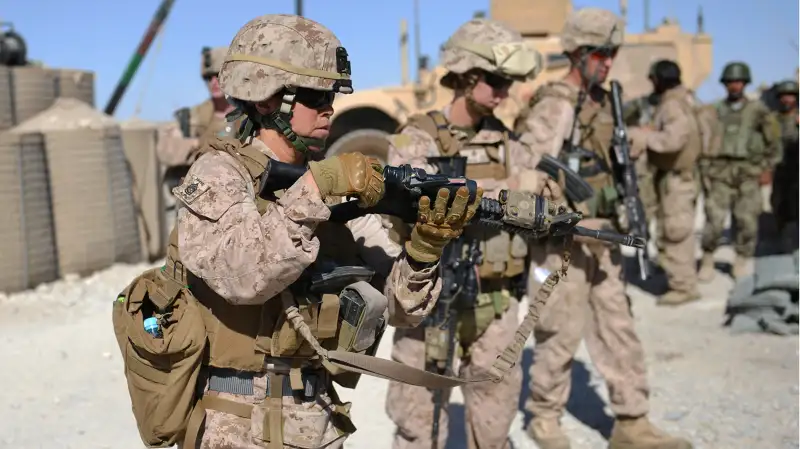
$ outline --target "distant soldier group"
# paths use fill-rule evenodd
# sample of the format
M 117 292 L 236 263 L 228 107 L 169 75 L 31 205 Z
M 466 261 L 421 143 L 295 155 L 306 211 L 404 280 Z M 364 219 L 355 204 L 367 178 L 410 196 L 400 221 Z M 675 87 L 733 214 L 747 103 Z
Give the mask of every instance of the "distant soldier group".
M 477 181 L 477 191 L 440 189 L 437 196 L 419 198 L 415 223 L 392 238 L 377 214 L 368 214 L 341 224 L 331 221 L 331 207 L 349 195 L 363 208 L 376 205 L 386 193 L 382 166 L 357 152 L 319 160 L 329 131 L 334 95 L 353 92 L 347 50 L 324 25 L 298 16 L 266 14 L 240 28 L 229 48 L 203 49 L 202 70 L 211 98 L 197 107 L 176 112 L 176 122 L 161 132 L 158 157 L 170 170 L 169 188 L 180 206 L 165 266 L 139 275 L 115 302 L 114 323 L 125 358 L 133 407 L 142 438 L 147 444 L 187 448 L 340 448 L 355 429 L 333 383 L 355 387 L 360 372 L 390 378 L 385 410 L 395 425 L 394 449 L 445 447 L 450 387 L 463 385 L 468 448 L 509 448 L 508 434 L 523 387 L 520 360 L 504 360 L 506 371 L 494 382 L 469 382 L 497 369 L 498 354 L 515 342 L 520 299 L 552 285 L 532 272 L 556 273 L 567 263 L 571 273 L 555 289 L 534 330 L 536 345 L 526 409 L 533 417 L 526 430 L 541 449 L 569 449 L 570 441 L 560 424 L 571 388 L 571 364 L 582 339 L 607 385 L 615 422 L 609 441 L 610 449 L 688 449 L 691 442 L 668 434 L 651 422 L 645 353 L 631 315 L 620 247 L 579 236 L 565 257 L 563 237 L 532 244 L 505 230 L 467 226 L 484 198 L 495 198 L 501 190 L 524 191 L 583 216 L 582 226 L 627 233 L 630 227 L 613 167 L 615 134 L 611 92 L 602 88 L 624 39 L 622 18 L 600 8 L 573 10 L 561 34 L 561 44 L 572 65 L 565 78 L 539 87 L 513 133 L 492 115 L 515 81 L 533 80 L 541 68 L 541 55 L 527 47 L 519 33 L 496 21 L 478 17 L 460 26 L 441 48 L 442 85 L 454 92 L 453 101 L 443 109 L 413 116 L 389 139 L 389 166 L 410 166 Z M 675 306 L 699 299 L 698 283 L 714 276 L 714 256 L 729 209 L 736 227 L 734 276 L 741 276 L 754 252 L 762 172 L 774 170 L 776 180 L 794 179 L 794 191 L 773 190 L 772 204 L 781 217 L 797 217 L 797 82 L 779 83 L 780 115 L 743 95 L 751 73 L 743 62 L 729 63 L 721 75 L 729 96 L 709 109 L 682 83 L 680 66 L 664 59 L 650 67 L 653 92 L 626 112 L 631 158 L 636 161 L 645 209 L 657 228 L 658 265 L 665 271 L 669 288 L 658 303 Z M 593 196 L 580 202 L 566 195 L 566 172 L 552 178 L 538 168 L 543 157 L 563 158 L 566 147 L 585 152 L 570 172 L 593 187 Z M 272 164 L 279 162 L 309 169 L 295 182 L 270 190 Z M 695 208 L 702 189 L 706 213 L 699 277 L 695 265 Z M 386 323 L 396 327 L 390 361 L 358 362 L 375 352 Z M 470 274 L 461 285 L 443 285 L 442 271 L 468 263 Z M 141 327 L 148 312 L 156 319 L 146 336 Z M 446 326 L 430 321 L 445 307 Z M 420 370 L 437 372 L 432 382 Z M 456 370 L 464 380 L 452 382 Z

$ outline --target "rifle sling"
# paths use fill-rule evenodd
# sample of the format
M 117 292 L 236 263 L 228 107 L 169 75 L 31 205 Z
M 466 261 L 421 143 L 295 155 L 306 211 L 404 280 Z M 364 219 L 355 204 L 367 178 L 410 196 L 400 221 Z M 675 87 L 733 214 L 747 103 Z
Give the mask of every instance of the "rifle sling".
M 498 357 L 486 375 L 467 378 L 441 375 L 411 367 L 395 361 L 356 353 L 340 351 L 328 351 L 320 354 L 323 359 L 323 365 L 328 364 L 349 371 L 418 386 L 435 389 L 448 388 L 474 383 L 490 381 L 497 383 L 503 380 L 508 371 L 516 365 L 526 342 L 531 335 L 554 288 L 567 271 L 571 259 L 572 235 L 567 235 L 564 239 L 564 250 L 561 269 L 549 274 L 535 296 L 529 300 L 529 307 L 525 317 L 517 329 L 514 339 Z

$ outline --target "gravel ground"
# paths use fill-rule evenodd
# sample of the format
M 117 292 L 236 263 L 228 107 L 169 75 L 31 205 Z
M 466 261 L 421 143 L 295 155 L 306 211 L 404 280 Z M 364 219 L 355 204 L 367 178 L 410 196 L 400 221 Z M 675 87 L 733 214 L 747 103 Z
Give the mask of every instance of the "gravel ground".
M 0 448 L 108 448 L 121 449 L 142 447 L 135 427 L 126 390 L 119 353 L 111 326 L 111 303 L 121 288 L 148 265 L 118 265 L 84 279 L 70 278 L 14 295 L 0 295 L 0 353 L 5 363 L 0 372 L 0 383 L 4 386 L 0 401 Z M 646 351 L 652 391 L 651 418 L 666 430 L 691 438 L 698 449 L 798 448 L 798 338 L 753 334 L 733 334 L 722 326 L 725 298 L 733 281 L 720 272 L 713 283 L 702 286 L 703 300 L 677 309 L 656 308 L 653 295 L 633 285 L 629 289 L 638 330 Z M 602 449 L 612 421 L 606 405 L 607 393 L 584 348 L 580 350 L 573 372 L 573 389 L 564 425 L 573 439 L 573 448 Z M 345 445 L 347 449 L 390 448 L 393 427 L 384 412 L 385 381 L 364 376 L 356 391 L 342 390 L 343 399 L 355 401 L 352 411 L 358 430 Z M 453 396 L 450 449 L 463 447 L 463 405 L 458 391 Z M 520 411 L 509 435 L 516 449 L 536 448 L 523 432 L 523 415 Z M 388 358 L 392 336 L 386 335 L 378 354 Z M 718 251 L 719 262 L 730 262 L 732 257 L 729 247 Z M 522 361 L 529 365 L 532 345 L 531 341 Z

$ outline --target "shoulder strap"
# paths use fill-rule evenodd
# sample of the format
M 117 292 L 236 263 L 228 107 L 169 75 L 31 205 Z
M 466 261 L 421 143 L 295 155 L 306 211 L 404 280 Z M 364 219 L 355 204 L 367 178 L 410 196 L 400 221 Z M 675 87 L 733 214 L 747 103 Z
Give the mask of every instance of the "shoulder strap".
M 438 389 L 489 381 L 500 382 L 508 372 L 519 360 L 525 344 L 532 332 L 554 288 L 567 271 L 571 259 L 572 236 L 568 235 L 564 240 L 564 253 L 562 259 L 562 267 L 548 275 L 543 284 L 529 303 L 528 312 L 516 331 L 514 339 L 498 357 L 486 375 L 469 378 L 454 377 L 436 374 L 387 359 L 343 351 L 329 351 L 323 348 L 304 321 L 290 293 L 285 290 L 281 295 L 287 319 L 298 333 L 311 345 L 320 357 L 324 366 L 332 366 L 349 371 L 418 386 Z
M 447 120 L 440 111 L 430 111 L 425 114 L 416 114 L 410 117 L 406 124 L 401 127 L 401 130 L 407 126 L 412 125 L 424 131 L 434 139 L 442 156 L 452 156 L 458 153 L 459 149 L 459 145 L 457 141 L 453 136 L 449 129 Z

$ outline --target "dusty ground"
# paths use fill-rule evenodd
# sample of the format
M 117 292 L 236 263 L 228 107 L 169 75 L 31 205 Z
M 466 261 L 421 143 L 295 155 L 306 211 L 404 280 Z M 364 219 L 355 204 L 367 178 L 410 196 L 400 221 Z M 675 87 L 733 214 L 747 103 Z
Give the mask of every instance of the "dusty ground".
M 0 374 L 0 448 L 93 448 L 138 449 L 142 447 L 135 428 L 110 319 L 111 303 L 120 289 L 146 266 L 116 266 L 85 279 L 68 279 L 11 296 L 0 295 L 0 355 L 4 361 Z M 698 449 L 798 448 L 798 338 L 748 334 L 733 335 L 722 326 L 725 297 L 733 281 L 720 272 L 714 282 L 703 287 L 704 300 L 678 309 L 656 308 L 653 295 L 631 285 L 630 290 L 637 327 L 646 349 L 652 390 L 652 419 L 665 429 L 691 438 Z M 606 406 L 606 390 L 582 347 L 575 365 L 573 388 L 565 424 L 573 439 L 573 448 L 604 448 L 611 421 Z M 345 445 L 348 449 L 389 448 L 393 429 L 383 410 L 386 381 L 364 377 L 356 391 L 343 390 L 344 399 L 354 401 L 353 414 L 359 430 Z M 451 406 L 451 440 L 447 448 L 463 447 L 463 409 L 459 393 Z M 535 448 L 522 431 L 523 415 L 520 411 L 510 435 L 516 449 Z M 378 354 L 388 358 L 391 338 L 385 336 Z M 722 248 L 717 255 L 720 262 L 730 262 L 730 249 Z M 522 361 L 528 366 L 532 352 L 529 347 Z

